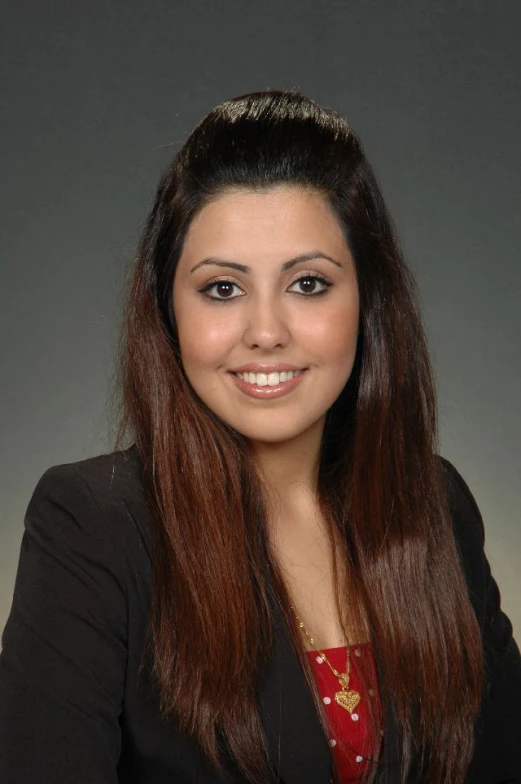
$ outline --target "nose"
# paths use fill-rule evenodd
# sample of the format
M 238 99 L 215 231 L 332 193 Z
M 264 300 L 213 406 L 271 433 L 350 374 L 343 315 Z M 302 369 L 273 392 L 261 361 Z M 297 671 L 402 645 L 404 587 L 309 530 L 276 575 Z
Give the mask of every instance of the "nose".
M 246 316 L 246 325 L 243 335 L 243 341 L 250 348 L 259 348 L 265 350 L 271 350 L 278 347 L 283 347 L 288 344 L 290 337 L 290 330 L 281 304 L 273 301 L 268 301 L 260 297 L 255 301 L 251 300 Z

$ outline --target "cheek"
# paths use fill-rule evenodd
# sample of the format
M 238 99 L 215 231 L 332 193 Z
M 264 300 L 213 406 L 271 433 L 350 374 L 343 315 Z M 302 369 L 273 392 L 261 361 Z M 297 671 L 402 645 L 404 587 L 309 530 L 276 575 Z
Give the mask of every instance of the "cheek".
M 193 309 L 189 318 L 184 318 L 181 312 L 177 322 L 181 356 L 185 366 L 195 365 L 215 367 L 225 360 L 231 348 L 237 340 L 236 329 L 229 318 L 219 317 L 219 314 L 210 314 Z
M 316 316 L 304 324 L 302 337 L 310 351 L 319 358 L 331 362 L 337 361 L 341 362 L 351 361 L 356 350 L 358 327 L 358 306 L 356 302 L 346 307 L 345 301 L 334 308 L 330 308 L 320 317 Z

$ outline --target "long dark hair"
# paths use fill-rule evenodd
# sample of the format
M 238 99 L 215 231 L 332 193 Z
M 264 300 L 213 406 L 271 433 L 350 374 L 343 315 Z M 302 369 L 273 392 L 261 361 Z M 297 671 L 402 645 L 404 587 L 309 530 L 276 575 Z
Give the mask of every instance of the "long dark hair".
M 235 97 L 217 106 L 198 124 L 163 175 L 141 239 L 130 281 L 122 335 L 119 377 L 123 405 L 117 447 L 130 431 L 142 462 L 144 479 L 155 523 L 153 595 L 149 629 L 154 671 L 164 713 L 194 737 L 218 770 L 225 772 L 222 742 L 248 780 L 260 784 L 272 780 L 256 700 L 256 684 L 261 665 L 269 655 L 272 638 L 266 571 L 262 566 L 268 564 L 310 689 L 314 688 L 284 583 L 266 537 L 267 500 L 246 439 L 215 415 L 196 395 L 183 372 L 172 305 L 172 281 L 189 224 L 204 205 L 228 189 L 260 190 L 283 184 L 315 189 L 325 197 L 339 220 L 356 266 L 360 298 L 360 320 L 357 353 L 350 379 L 327 415 L 320 459 L 318 495 L 332 542 L 342 541 L 333 552 L 346 564 L 349 590 L 335 578 L 338 608 L 348 608 L 355 625 L 366 617 L 379 666 L 381 693 L 394 704 L 401 735 L 403 780 L 414 758 L 421 760 L 422 782 L 461 784 L 473 752 L 473 726 L 480 704 L 483 667 L 480 634 L 458 558 L 437 445 L 437 413 L 434 383 L 414 283 L 399 247 L 394 226 L 358 137 L 341 116 L 295 91 L 268 90 Z M 324 729 L 325 721 L 315 689 L 314 699 Z M 368 778 L 379 778 L 376 764 Z

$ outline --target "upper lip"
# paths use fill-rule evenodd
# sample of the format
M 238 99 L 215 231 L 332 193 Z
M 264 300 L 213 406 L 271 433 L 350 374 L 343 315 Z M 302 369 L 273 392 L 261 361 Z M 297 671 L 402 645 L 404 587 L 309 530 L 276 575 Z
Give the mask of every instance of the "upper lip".
M 230 371 L 234 373 L 242 373 L 246 372 L 259 373 L 265 373 L 267 374 L 275 372 L 286 372 L 306 369 L 302 366 L 297 366 L 285 363 L 261 364 L 263 363 L 248 363 Z

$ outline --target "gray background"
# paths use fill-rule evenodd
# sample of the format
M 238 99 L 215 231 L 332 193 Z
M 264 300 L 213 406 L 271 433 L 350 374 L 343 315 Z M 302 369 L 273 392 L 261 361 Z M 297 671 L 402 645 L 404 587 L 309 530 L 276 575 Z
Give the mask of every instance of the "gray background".
M 2 71 L 1 146 L 1 411 L 0 629 L 4 626 L 11 603 L 25 510 L 38 478 L 49 465 L 81 459 L 107 449 L 107 407 L 123 281 L 160 173 L 194 126 L 214 105 L 233 95 L 269 87 L 295 87 L 338 110 L 360 135 L 398 226 L 409 263 L 416 274 L 439 390 L 442 453 L 456 465 L 470 486 L 483 513 L 487 530 L 487 553 L 518 637 L 521 633 L 520 526 L 520 318 L 519 212 L 520 208 L 520 2 L 330 2 L 200 2 L 91 0 L 83 3 L 17 1 L 3 4 L 0 49 Z

